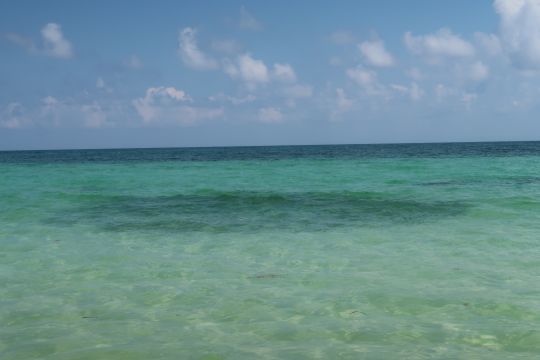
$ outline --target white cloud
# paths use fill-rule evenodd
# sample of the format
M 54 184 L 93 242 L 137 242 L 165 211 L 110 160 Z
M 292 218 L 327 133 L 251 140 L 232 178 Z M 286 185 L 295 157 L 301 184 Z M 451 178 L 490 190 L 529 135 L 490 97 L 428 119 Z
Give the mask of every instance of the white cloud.
M 336 91 L 336 103 L 339 111 L 345 111 L 351 108 L 353 104 L 353 101 L 347 97 L 347 96 L 342 88 L 337 88 Z
M 273 77 L 277 80 L 285 82 L 295 82 L 296 80 L 296 75 L 292 67 L 288 64 L 282 64 L 276 63 L 273 67 Z
M 159 116 L 161 109 L 161 105 L 168 105 L 180 102 L 190 102 L 193 100 L 184 91 L 175 89 L 174 87 L 151 87 L 146 90 L 145 97 L 134 100 L 133 104 L 139 114 L 143 119 L 147 123 L 151 122 Z
M 406 86 L 397 84 L 391 84 L 390 87 L 393 90 L 403 95 L 409 96 L 411 100 L 416 101 L 420 100 L 423 96 L 424 92 L 416 82 L 412 82 L 410 86 Z
M 181 58 L 186 65 L 192 68 L 200 70 L 206 70 L 217 69 L 218 63 L 213 59 L 204 54 L 199 48 L 196 39 L 196 32 L 194 29 L 187 27 L 179 32 L 178 41 L 179 45 L 178 52 Z
M 263 61 L 253 58 L 249 53 L 240 55 L 236 60 L 236 64 L 228 61 L 224 65 L 224 71 L 233 78 L 238 78 L 246 83 L 249 89 L 254 89 L 259 84 L 263 84 L 270 81 L 270 75 L 267 67 Z
M 239 24 L 240 28 L 250 30 L 261 30 L 262 28 L 262 24 L 250 13 L 247 10 L 243 5 L 240 10 L 240 22 Z
M 410 87 L 409 90 L 409 94 L 411 99 L 415 101 L 419 100 L 423 97 L 424 93 L 424 91 L 419 87 L 417 83 L 413 82 Z
M 113 93 L 113 89 L 107 85 L 107 84 L 103 78 L 102 77 L 98 77 L 96 81 L 96 88 L 100 90 L 100 91 L 104 91 L 108 93 Z
M 40 113 L 40 117 L 44 122 L 51 121 L 52 125 L 57 127 L 60 126 L 62 121 L 65 117 L 65 113 L 68 112 L 66 103 L 61 102 L 53 96 L 47 96 L 42 99 L 42 104 Z
M 68 100 L 61 101 L 52 96 L 46 96 L 42 101 L 40 112 L 37 116 L 42 124 L 50 124 L 56 127 L 77 125 L 77 122 L 82 122 L 81 126 L 88 128 L 100 128 L 114 125 L 109 120 L 109 114 L 95 101 L 89 104 L 82 104 Z
M 508 52 L 514 64 L 518 67 L 525 69 L 540 69 L 540 1 L 536 0 L 494 0 L 494 6 L 501 19 L 501 37 L 504 49 Z
M 345 92 L 342 88 L 337 88 L 335 91 L 335 97 L 331 106 L 333 108 L 330 114 L 330 119 L 334 121 L 339 120 L 340 116 L 351 109 L 354 103 L 350 98 L 348 98 Z
M 71 58 L 73 55 L 71 43 L 65 39 L 63 34 L 61 30 L 61 26 L 55 23 L 48 23 L 41 31 L 42 36 L 44 41 L 44 48 L 45 54 L 53 57 L 62 58 Z
M 12 129 L 21 128 L 30 125 L 30 121 L 26 114 L 26 110 L 19 102 L 13 102 L 6 105 L 0 107 L 0 128 L 5 128 Z
M 93 102 L 92 104 L 88 105 L 81 105 L 81 111 L 83 115 L 84 122 L 84 126 L 90 128 L 99 128 L 103 127 L 107 125 L 107 116 L 101 107 L 97 102 Z
M 469 71 L 469 76 L 471 80 L 476 81 L 480 81 L 484 80 L 488 77 L 489 73 L 489 68 L 485 65 L 480 61 L 476 61 L 470 66 Z
M 362 55 L 368 64 L 379 67 L 389 67 L 394 65 L 395 61 L 391 54 L 385 49 L 383 41 L 377 40 L 373 41 L 366 41 L 358 45 Z
M 43 43 L 42 47 L 36 46 L 33 40 L 19 34 L 11 33 L 0 34 L 2 37 L 34 54 L 41 54 L 53 57 L 67 59 L 73 56 L 72 44 L 66 39 L 65 39 L 59 24 L 53 23 L 48 23 L 42 28 L 41 32 Z
M 436 97 L 439 102 L 448 97 L 456 94 L 456 90 L 447 86 L 443 84 L 437 84 L 435 87 L 435 93 Z
M 377 74 L 375 71 L 365 69 L 361 67 L 351 68 L 346 71 L 347 76 L 350 78 L 363 88 L 367 95 L 381 95 L 385 94 L 385 89 L 383 85 L 378 81 Z
M 60 101 L 54 97 L 49 95 L 41 99 L 41 109 L 39 116 L 41 122 L 46 123 L 51 123 L 53 126 L 58 127 L 62 124 L 63 120 L 66 118 L 65 114 L 70 112 L 66 103 Z M 77 120 L 81 120 L 78 117 Z
M 439 103 L 445 100 L 449 100 L 458 101 L 464 104 L 467 109 L 470 109 L 472 104 L 478 99 L 478 94 L 469 92 L 465 92 L 457 88 L 447 86 L 439 83 L 435 87 L 435 92 L 436 98 Z
M 470 57 L 475 54 L 475 50 L 472 44 L 457 35 L 453 34 L 449 29 L 443 28 L 433 34 L 415 36 L 408 32 L 405 33 L 404 40 L 406 46 L 414 54 L 425 57 L 425 60 L 429 62 L 439 62 L 442 58 L 449 57 L 457 58 Z
M 259 109 L 258 116 L 259 121 L 263 122 L 264 123 L 281 123 L 283 120 L 283 115 L 279 109 L 272 107 L 265 107 L 267 108 L 263 108 Z
M 132 103 L 138 114 L 142 117 L 144 124 L 165 125 L 192 125 L 200 121 L 214 118 L 222 116 L 224 112 L 222 108 L 210 108 L 194 107 L 186 104 L 193 102 L 192 98 L 183 91 L 170 87 L 151 87 L 146 90 L 145 96 L 134 100 Z
M 210 101 L 226 101 L 231 103 L 234 105 L 242 105 L 240 104 L 250 103 L 256 100 L 255 96 L 251 94 L 249 94 L 243 97 L 235 97 L 226 95 L 222 93 L 216 95 L 208 97 Z

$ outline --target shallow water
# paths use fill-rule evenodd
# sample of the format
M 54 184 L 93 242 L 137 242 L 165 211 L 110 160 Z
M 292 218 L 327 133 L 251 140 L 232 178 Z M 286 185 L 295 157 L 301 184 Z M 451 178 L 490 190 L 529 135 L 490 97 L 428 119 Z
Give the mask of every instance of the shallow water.
M 414 359 L 535 359 L 540 353 L 540 143 L 434 144 L 235 148 L 101 150 L 0 153 L 0 359 L 310 359 L 314 358 L 369 359 L 409 358 Z

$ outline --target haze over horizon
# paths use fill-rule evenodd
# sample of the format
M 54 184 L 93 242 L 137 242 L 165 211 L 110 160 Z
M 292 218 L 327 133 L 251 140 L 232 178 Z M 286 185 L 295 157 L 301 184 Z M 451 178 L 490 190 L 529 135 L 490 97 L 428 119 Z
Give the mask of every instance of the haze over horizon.
M 275 145 L 540 140 L 540 0 L 517 0 L 432 2 L 416 0 L 407 2 L 365 1 L 272 3 L 237 1 L 136 2 L 127 1 L 79 3 L 66 1 L 32 2 L 0 2 L 0 150 Z

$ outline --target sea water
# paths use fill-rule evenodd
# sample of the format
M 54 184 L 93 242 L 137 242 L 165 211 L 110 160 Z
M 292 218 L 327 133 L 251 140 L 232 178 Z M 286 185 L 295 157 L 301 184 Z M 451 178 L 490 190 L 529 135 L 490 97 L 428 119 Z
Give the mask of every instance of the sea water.
M 472 143 L 157 149 L 0 152 L 0 359 L 474 359 L 537 359 L 540 355 L 540 142 L 515 143 Z

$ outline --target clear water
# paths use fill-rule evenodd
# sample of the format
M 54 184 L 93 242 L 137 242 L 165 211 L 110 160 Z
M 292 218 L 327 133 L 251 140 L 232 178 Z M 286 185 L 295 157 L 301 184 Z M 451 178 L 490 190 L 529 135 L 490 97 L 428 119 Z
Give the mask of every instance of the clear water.
M 316 359 L 537 359 L 540 355 L 540 143 L 503 143 L 174 149 L 0 152 L 0 359 Z

